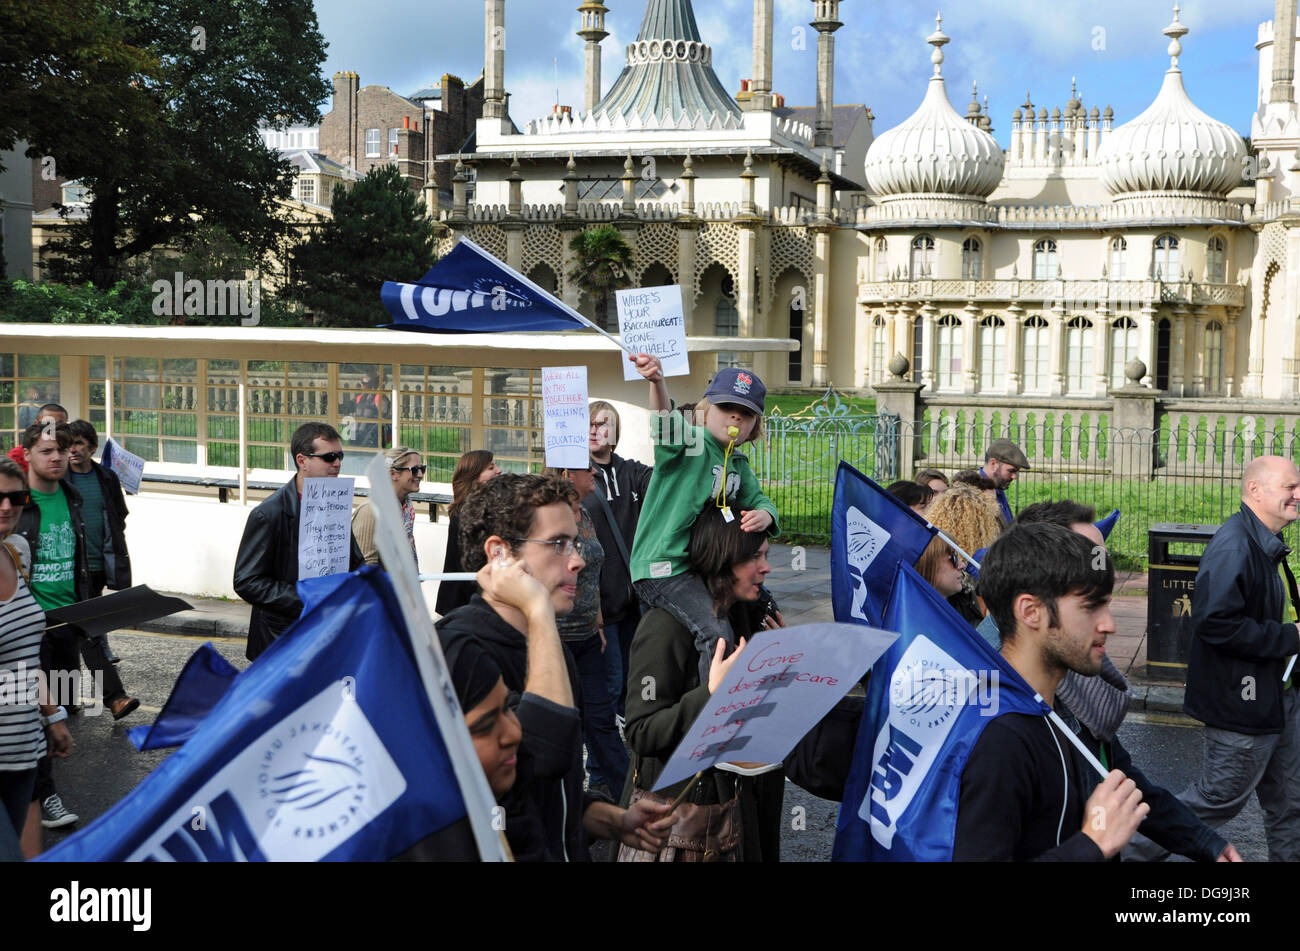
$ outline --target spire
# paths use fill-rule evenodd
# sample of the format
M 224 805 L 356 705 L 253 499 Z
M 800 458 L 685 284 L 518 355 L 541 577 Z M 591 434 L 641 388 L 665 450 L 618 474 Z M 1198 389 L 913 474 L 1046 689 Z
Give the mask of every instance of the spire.
M 941 14 L 936 13 L 936 31 L 927 38 L 927 43 L 934 47 L 934 51 L 931 55 L 931 61 L 934 65 L 934 77 L 941 79 L 941 66 L 945 58 L 941 48 L 950 42 L 950 38 L 942 32 L 941 26 L 942 22 Z
M 1169 36 L 1171 40 L 1168 49 L 1168 54 L 1171 58 L 1171 71 L 1180 71 L 1178 59 L 1182 52 L 1181 38 L 1189 33 L 1189 29 L 1179 21 L 1180 7 L 1176 1 L 1173 10 L 1174 15 L 1172 23 L 1162 31 L 1164 35 Z
M 980 108 L 978 98 L 978 93 L 977 82 L 972 81 L 972 99 L 968 107 L 966 119 L 969 121 L 976 122 L 980 114 Z

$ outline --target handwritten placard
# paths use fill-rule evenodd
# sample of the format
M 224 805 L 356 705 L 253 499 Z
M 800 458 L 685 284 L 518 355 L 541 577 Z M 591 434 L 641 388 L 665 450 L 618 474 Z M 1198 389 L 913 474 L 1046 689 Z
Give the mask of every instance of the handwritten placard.
M 126 493 L 138 494 L 142 479 L 145 460 L 121 447 L 108 437 L 105 442 L 100 464 L 116 473 Z
M 659 358 L 665 376 L 689 375 L 682 290 L 679 285 L 615 291 L 621 338 L 624 344 L 636 353 L 645 353 Z M 641 379 L 631 361 L 623 360 L 625 380 L 632 381 Z
M 354 487 L 354 480 L 350 478 L 325 478 L 304 478 L 299 523 L 298 563 L 300 579 L 326 576 L 346 572 L 350 569 L 351 521 Z
M 715 764 L 731 762 L 780 763 L 848 691 L 897 638 L 897 634 L 865 626 L 827 623 L 758 632 L 747 645 L 665 766 L 655 788 L 667 788 Z
M 586 469 L 590 466 L 589 445 L 589 422 L 587 376 L 587 367 L 542 368 L 542 387 L 544 410 L 545 461 L 548 466 L 567 469 Z

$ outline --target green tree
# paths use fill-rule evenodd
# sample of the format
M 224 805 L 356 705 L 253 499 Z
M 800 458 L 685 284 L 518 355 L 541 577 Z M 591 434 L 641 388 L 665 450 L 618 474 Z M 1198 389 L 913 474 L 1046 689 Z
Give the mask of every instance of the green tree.
M 264 146 L 257 127 L 315 121 L 330 88 L 319 72 L 326 54 L 311 0 L 45 0 L 37 4 L 0 0 L 0 98 L 5 104 L 0 143 L 25 138 L 42 171 L 48 163 L 59 177 L 80 180 L 92 193 L 89 218 L 72 224 L 69 236 L 55 249 L 67 259 L 60 278 L 89 279 L 105 290 L 121 276 L 126 261 L 162 245 L 186 247 L 201 222 L 220 226 L 259 256 L 272 248 L 288 228 L 275 203 L 291 194 L 292 169 Z
M 348 192 L 341 184 L 335 187 L 332 202 L 333 218 L 292 253 L 293 285 L 287 293 L 316 315 L 317 325 L 373 327 L 385 321 L 379 294 L 384 281 L 415 281 L 437 261 L 434 246 L 438 225 L 426 215 L 421 199 L 406 184 L 395 165 L 387 164 L 374 168 Z
M 595 322 L 607 329 L 609 301 L 614 292 L 631 286 L 632 250 L 616 227 L 609 225 L 602 225 L 579 232 L 570 242 L 570 247 L 577 255 L 576 263 L 569 276 L 596 303 Z

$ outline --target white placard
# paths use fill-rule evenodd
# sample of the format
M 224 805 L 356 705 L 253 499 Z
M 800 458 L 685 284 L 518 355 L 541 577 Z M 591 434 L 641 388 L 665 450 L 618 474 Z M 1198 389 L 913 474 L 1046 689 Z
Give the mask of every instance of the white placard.
M 615 291 L 621 338 L 625 346 L 635 353 L 645 353 L 659 358 L 665 376 L 689 375 L 682 289 L 679 285 Z M 635 381 L 641 378 L 631 361 L 623 360 L 625 381 Z
M 898 634 L 859 625 L 824 623 L 760 632 L 751 639 L 665 766 L 654 788 L 666 788 L 720 762 L 779 763 L 854 685 L 897 638 Z
M 299 520 L 299 538 L 298 555 L 299 579 L 325 576 L 347 572 L 350 568 L 351 521 L 354 487 L 354 478 L 304 478 Z
M 100 464 L 113 471 L 119 479 L 125 492 L 129 494 L 138 494 L 142 479 L 145 460 L 121 447 L 108 437 L 105 441 Z
M 586 469 L 590 466 L 587 370 L 586 366 L 542 368 L 542 388 L 544 407 L 545 462 L 547 466 L 566 469 Z

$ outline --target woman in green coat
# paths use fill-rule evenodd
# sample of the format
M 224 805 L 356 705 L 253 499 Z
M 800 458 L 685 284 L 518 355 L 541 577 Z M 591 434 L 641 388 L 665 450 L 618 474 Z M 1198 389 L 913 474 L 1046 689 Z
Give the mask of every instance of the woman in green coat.
M 688 553 L 692 569 L 706 582 L 717 616 L 727 613 L 739 643 L 731 646 L 720 641 L 705 684 L 701 682 L 693 633 L 663 609 L 652 609 L 641 620 L 631 646 L 625 736 L 634 758 L 623 802 L 653 789 L 661 770 L 743 649 L 746 638 L 757 629 L 785 626 L 778 611 L 768 615 L 756 610 L 764 590 L 761 583 L 770 571 L 766 534 L 741 531 L 739 517 L 727 523 L 717 506 L 709 504 L 693 526 Z M 780 767 L 749 776 L 756 764 L 746 764 L 740 774 L 727 766 L 709 769 L 689 791 L 667 846 L 657 858 L 648 853 L 622 849 L 620 861 L 778 861 L 785 775 Z M 676 800 L 690 780 L 657 793 L 668 801 Z

